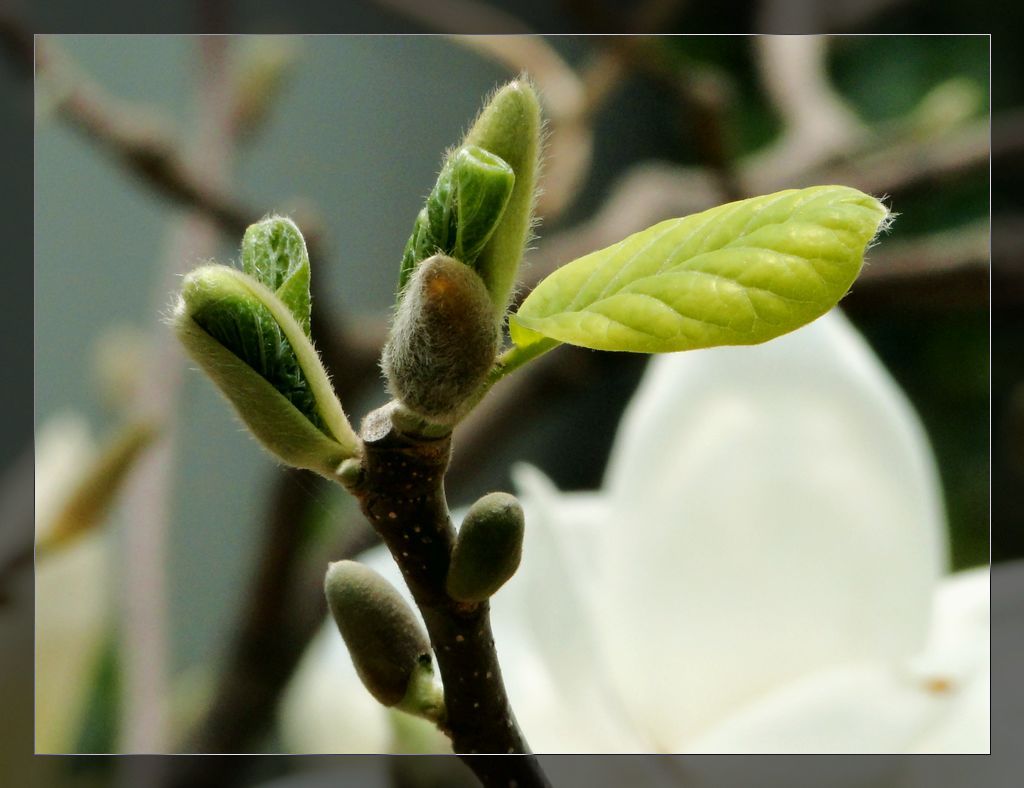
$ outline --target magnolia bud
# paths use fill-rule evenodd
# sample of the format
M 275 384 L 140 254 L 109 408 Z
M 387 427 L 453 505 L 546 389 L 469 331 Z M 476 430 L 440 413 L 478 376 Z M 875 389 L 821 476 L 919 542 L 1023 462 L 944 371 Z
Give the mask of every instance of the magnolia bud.
M 329 565 L 325 580 L 325 592 L 332 615 L 345 642 L 357 672 L 369 692 L 384 706 L 400 705 L 421 680 L 422 667 L 430 665 L 430 645 L 425 631 L 413 612 L 398 592 L 387 580 L 371 569 L 354 561 L 339 561 Z
M 279 459 L 292 466 L 311 469 L 331 479 L 340 462 L 359 453 L 359 443 L 335 395 L 315 349 L 289 307 L 277 295 L 252 277 L 226 266 L 212 265 L 194 270 L 185 277 L 182 292 L 171 321 L 186 350 L 227 397 L 256 438 Z
M 483 282 L 472 269 L 457 260 L 437 254 L 417 266 L 400 300 L 388 341 L 381 357 L 390 392 L 409 410 L 433 423 L 451 425 L 458 421 L 493 365 L 498 341 L 492 303 Z
M 472 505 L 461 526 L 453 551 L 446 585 L 449 595 L 458 601 L 470 603 L 483 601 L 491 596 L 514 574 L 520 563 L 524 528 L 523 510 L 514 496 L 506 493 L 496 492 L 484 496 Z

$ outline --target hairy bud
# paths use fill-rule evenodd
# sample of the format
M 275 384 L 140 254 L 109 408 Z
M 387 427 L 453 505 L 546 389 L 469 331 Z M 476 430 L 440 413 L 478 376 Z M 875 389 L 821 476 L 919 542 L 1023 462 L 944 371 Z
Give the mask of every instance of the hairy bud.
M 400 300 L 389 338 L 381 359 L 390 391 L 407 409 L 431 422 L 448 425 L 455 424 L 464 413 L 471 399 L 491 368 L 497 351 L 498 336 L 491 299 L 481 278 L 469 267 L 451 258 L 437 254 L 417 266 Z
M 384 706 L 398 706 L 422 680 L 422 668 L 430 666 L 430 645 L 426 633 L 407 603 L 389 582 L 370 568 L 353 561 L 339 561 L 329 565 L 325 580 L 325 592 L 330 610 L 350 654 L 357 672 L 369 692 Z
M 341 461 L 359 454 L 359 444 L 328 379 L 317 353 L 290 306 L 276 293 L 249 275 L 226 266 L 210 265 L 192 271 L 186 276 L 171 322 L 185 349 L 229 400 L 255 437 L 274 455 L 291 466 L 313 470 L 331 479 Z
M 462 524 L 452 555 L 447 581 L 447 591 L 452 598 L 462 602 L 480 602 L 490 597 L 514 574 L 520 563 L 524 528 L 523 510 L 513 495 L 497 492 L 483 496 L 471 507 Z

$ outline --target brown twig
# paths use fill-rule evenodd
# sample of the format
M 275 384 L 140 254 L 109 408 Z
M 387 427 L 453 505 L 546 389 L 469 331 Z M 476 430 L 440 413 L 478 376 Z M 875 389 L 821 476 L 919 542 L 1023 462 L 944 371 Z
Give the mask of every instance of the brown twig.
M 859 284 L 873 283 L 887 284 L 895 280 L 918 279 L 922 276 L 953 272 L 966 269 L 986 271 L 989 263 L 989 224 L 987 219 L 951 230 L 940 232 L 909 240 L 885 243 L 870 255 L 870 264 L 865 267 L 858 279 Z
M 208 714 L 194 734 L 192 750 L 236 751 L 262 733 L 272 716 L 278 695 L 322 616 L 321 567 L 317 571 L 315 584 L 299 581 L 297 568 L 303 542 L 295 536 L 294 520 L 297 510 L 302 510 L 303 487 L 290 476 L 282 491 L 256 577 L 251 598 L 229 656 L 229 668 Z M 255 214 L 210 189 L 188 167 L 166 136 L 138 122 L 138 115 L 108 97 L 79 73 L 72 74 L 66 63 L 54 66 L 61 56 L 46 48 L 40 55 L 40 66 L 58 81 L 63 76 L 65 93 L 57 102 L 61 115 L 159 192 L 197 210 L 223 231 L 237 236 Z M 332 552 L 331 558 L 355 554 L 376 541 L 376 536 L 364 529 L 356 529 L 350 537 L 351 542 Z M 197 785 L 196 773 L 182 770 L 172 773 L 170 785 Z M 504 775 L 521 773 L 523 785 L 539 783 L 527 781 L 536 768 L 518 766 L 510 771 L 506 762 L 497 772 Z M 326 356 L 344 357 L 340 342 L 320 342 Z M 486 666 L 483 675 L 497 674 L 491 647 L 491 662 L 477 660 L 477 664 Z M 344 388 L 355 389 L 361 376 L 342 375 Z M 490 761 L 475 766 L 485 774 L 494 772 Z M 519 738 L 510 746 L 521 751 L 525 747 Z M 459 742 L 472 734 L 467 727 L 459 736 Z M 480 628 L 485 620 L 477 616 L 471 622 Z M 445 618 L 434 623 L 433 630 L 444 627 Z M 219 779 L 207 784 L 225 784 Z M 290 588 L 294 594 L 281 593 Z
M 112 157 L 124 170 L 137 176 L 156 193 L 181 206 L 192 210 L 214 224 L 227 238 L 240 239 L 249 225 L 265 214 L 214 185 L 202 171 L 191 164 L 156 112 L 112 97 L 92 79 L 52 40 L 39 38 L 36 45 L 35 60 L 37 75 L 53 94 L 53 110 L 71 126 Z M 308 210 L 300 221 L 311 259 L 317 261 L 327 258 L 320 224 L 314 212 Z M 236 101 L 232 101 L 231 108 L 226 111 L 228 136 L 253 130 L 252 125 L 238 125 Z M 15 32 L 8 37 L 13 43 L 20 40 Z M 25 48 L 16 48 L 17 52 L 24 56 Z
M 540 787 L 549 785 L 516 723 L 506 693 L 490 627 L 488 602 L 460 603 L 448 596 L 446 581 L 455 534 L 446 503 L 444 481 L 451 449 L 451 436 L 431 440 L 399 432 L 393 425 L 391 404 L 371 413 L 362 423 L 363 457 L 360 478 L 349 487 L 371 524 L 389 548 L 424 619 L 444 685 L 445 713 L 444 727 L 455 750 L 486 786 Z M 505 759 L 466 756 L 513 753 L 524 757 Z
M 875 309 L 940 308 L 985 307 L 989 301 L 989 222 L 985 220 L 964 227 L 903 241 L 885 242 L 869 253 L 866 265 L 843 305 L 851 314 Z

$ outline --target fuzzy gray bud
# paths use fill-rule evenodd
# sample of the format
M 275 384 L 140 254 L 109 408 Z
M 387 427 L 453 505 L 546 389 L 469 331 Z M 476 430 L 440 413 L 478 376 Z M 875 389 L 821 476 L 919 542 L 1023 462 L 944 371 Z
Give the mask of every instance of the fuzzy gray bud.
M 484 496 L 472 505 L 461 526 L 452 555 L 447 581 L 447 591 L 452 598 L 462 602 L 480 602 L 490 597 L 514 574 L 520 563 L 524 528 L 524 512 L 515 497 L 507 493 L 495 492 Z
M 395 706 L 405 699 L 415 673 L 424 660 L 429 663 L 430 647 L 428 637 L 412 610 L 394 587 L 383 577 L 368 567 L 353 561 L 338 561 L 330 564 L 325 579 L 325 592 L 330 609 L 348 649 L 357 672 L 369 692 L 384 706 Z
M 450 257 L 435 255 L 416 267 L 401 297 L 387 344 L 382 355 L 382 365 L 391 394 L 412 412 L 434 423 L 453 425 L 464 415 L 473 395 L 483 382 L 494 363 L 498 342 L 493 303 L 481 278 L 468 266 Z

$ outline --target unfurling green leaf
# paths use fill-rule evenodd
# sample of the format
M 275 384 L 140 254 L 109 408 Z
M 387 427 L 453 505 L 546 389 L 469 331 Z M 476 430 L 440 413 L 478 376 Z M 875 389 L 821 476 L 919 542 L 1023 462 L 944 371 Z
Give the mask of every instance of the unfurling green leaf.
M 594 349 L 642 352 L 669 352 L 724 345 L 748 345 L 763 342 L 798 328 L 827 312 L 845 295 L 861 268 L 866 248 L 890 215 L 886 207 L 873 197 L 844 186 L 816 186 L 734 202 L 687 217 L 659 223 L 620 242 L 566 264 L 539 284 L 511 320 L 512 339 L 521 348 L 547 338 Z
M 252 225 L 245 232 L 242 243 L 242 270 L 275 293 L 289 309 L 308 337 L 310 333 L 311 300 L 310 295 L 310 264 L 304 239 L 296 225 L 286 217 L 273 216 Z
M 483 496 L 471 506 L 462 524 L 453 551 L 445 588 L 452 598 L 462 602 L 481 602 L 493 595 L 515 572 L 520 564 L 524 529 L 523 509 L 513 495 L 499 492 Z
M 498 225 L 513 189 L 515 175 L 507 163 L 499 157 L 473 145 L 459 147 L 448 156 L 424 208 L 417 218 L 403 257 L 400 275 L 399 291 L 404 289 L 417 263 L 435 254 L 449 255 L 473 268 L 480 253 Z
M 278 296 L 255 278 L 227 266 L 213 265 L 196 269 L 186 276 L 172 321 L 181 342 L 234 406 L 256 438 L 272 453 L 290 466 L 311 469 L 331 479 L 341 461 L 359 454 L 359 442 L 334 393 L 317 353 L 292 311 Z M 289 276 L 282 276 L 282 288 L 288 288 Z
M 330 610 L 348 649 L 357 673 L 370 693 L 384 706 L 394 706 L 423 696 L 433 682 L 422 671 L 430 668 L 431 654 L 429 639 L 418 619 L 400 594 L 387 580 L 370 568 L 353 561 L 341 561 L 330 564 L 325 579 L 325 592 Z
M 463 416 L 474 394 L 491 369 L 497 350 L 498 337 L 491 300 L 482 280 L 472 269 L 452 258 L 438 255 L 418 264 L 402 295 L 382 358 L 382 365 L 391 394 L 412 413 L 434 424 L 453 425 Z
M 541 117 L 539 101 L 531 84 L 525 79 L 517 79 L 500 88 L 486 105 L 466 136 L 464 144 L 475 145 L 503 159 L 515 173 L 515 184 L 501 221 L 479 256 L 475 267 L 486 285 L 496 309 L 497 321 L 503 321 L 529 234 L 537 188 L 538 164 L 540 151 Z

